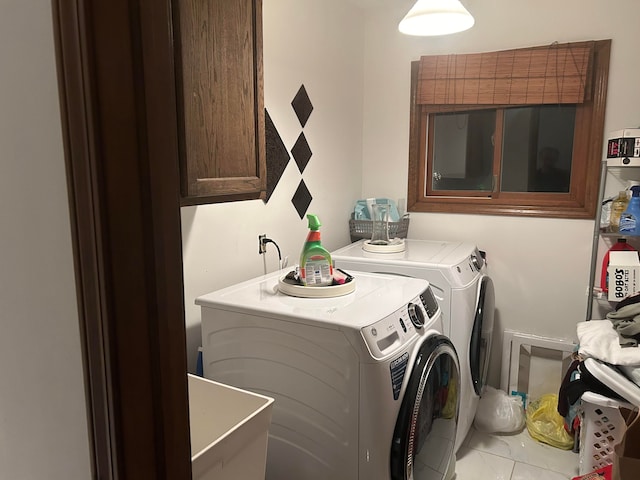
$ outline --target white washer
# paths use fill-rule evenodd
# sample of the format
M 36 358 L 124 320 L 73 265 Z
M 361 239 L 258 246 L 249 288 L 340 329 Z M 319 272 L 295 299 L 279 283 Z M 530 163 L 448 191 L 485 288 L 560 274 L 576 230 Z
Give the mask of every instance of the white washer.
M 461 413 L 458 424 L 455 451 L 461 446 L 473 422 L 482 389 L 486 381 L 493 331 L 495 304 L 495 294 L 492 280 L 487 274 L 484 260 L 476 246 L 470 243 L 405 239 L 405 251 L 398 253 L 371 253 L 363 249 L 364 239 L 331 253 L 335 266 L 348 272 L 354 270 L 395 274 L 428 280 L 440 304 L 443 313 L 444 333 L 453 342 L 460 360 L 462 389 L 461 394 Z
M 205 377 L 275 398 L 269 434 L 266 476 L 268 480 L 296 479 L 313 480 L 439 480 L 453 477 L 455 464 L 454 450 L 459 404 L 460 379 L 458 359 L 452 343 L 442 333 L 441 310 L 426 280 L 351 271 L 357 285 L 353 293 L 333 298 L 297 298 L 278 292 L 277 285 L 285 270 L 238 284 L 198 298 L 195 302 L 202 307 L 203 364 Z

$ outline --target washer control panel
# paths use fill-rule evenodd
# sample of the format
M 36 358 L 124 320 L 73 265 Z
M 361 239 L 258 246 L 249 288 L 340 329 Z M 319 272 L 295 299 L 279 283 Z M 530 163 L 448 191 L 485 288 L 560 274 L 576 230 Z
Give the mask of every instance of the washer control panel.
M 422 293 L 420 297 L 423 305 L 429 318 L 433 318 L 437 314 L 439 307 L 439 305 L 435 297 L 431 288 L 430 287 Z
M 372 356 L 379 359 L 391 354 L 408 342 L 423 329 L 424 325 L 429 323 L 430 319 L 439 313 L 439 307 L 434 295 L 429 287 L 405 306 L 381 320 L 362 329 L 361 333 Z
M 449 268 L 450 271 L 448 279 L 452 285 L 457 288 L 462 288 L 475 280 L 479 272 L 483 271 L 486 264 L 484 254 L 476 248 L 472 253 L 459 263 Z

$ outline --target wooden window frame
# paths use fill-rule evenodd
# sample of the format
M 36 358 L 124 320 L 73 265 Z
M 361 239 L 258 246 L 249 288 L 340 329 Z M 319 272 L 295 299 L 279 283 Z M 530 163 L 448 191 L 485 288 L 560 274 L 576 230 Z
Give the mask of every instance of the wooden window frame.
M 498 184 L 489 197 L 485 192 L 453 191 L 439 191 L 435 195 L 428 187 L 431 171 L 432 146 L 433 126 L 429 126 L 429 115 L 444 111 L 440 106 L 422 105 L 417 103 L 418 78 L 420 62 L 415 60 L 411 65 L 411 98 L 409 156 L 407 205 L 410 212 L 434 212 L 563 218 L 592 219 L 596 213 L 602 146 L 611 40 L 593 41 L 593 67 L 591 73 L 592 96 L 576 106 L 576 121 L 574 130 L 571 185 L 569 193 L 511 192 L 501 192 Z M 497 109 L 495 145 L 502 145 L 502 128 L 501 111 L 506 105 L 448 105 L 446 111 L 458 112 L 476 109 Z M 494 159 L 494 178 L 500 179 L 500 153 L 497 148 Z

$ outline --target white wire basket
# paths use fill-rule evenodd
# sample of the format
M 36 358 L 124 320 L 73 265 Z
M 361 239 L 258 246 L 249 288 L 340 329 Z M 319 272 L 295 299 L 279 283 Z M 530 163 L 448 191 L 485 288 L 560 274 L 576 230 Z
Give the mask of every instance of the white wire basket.
M 361 239 L 371 239 L 373 231 L 373 222 L 370 220 L 356 220 L 352 218 L 349 221 L 349 226 L 351 242 L 355 242 Z M 407 238 L 410 219 L 408 214 L 406 214 L 397 222 L 388 222 L 389 228 L 389 239 L 398 238 Z

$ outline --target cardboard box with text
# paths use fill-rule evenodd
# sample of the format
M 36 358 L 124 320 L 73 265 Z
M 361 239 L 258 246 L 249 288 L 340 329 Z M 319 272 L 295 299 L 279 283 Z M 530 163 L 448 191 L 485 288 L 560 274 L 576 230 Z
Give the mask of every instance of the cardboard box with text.
M 607 271 L 608 275 L 608 301 L 620 301 L 627 297 L 640 291 L 640 260 L 637 251 L 610 251 L 609 263 Z

